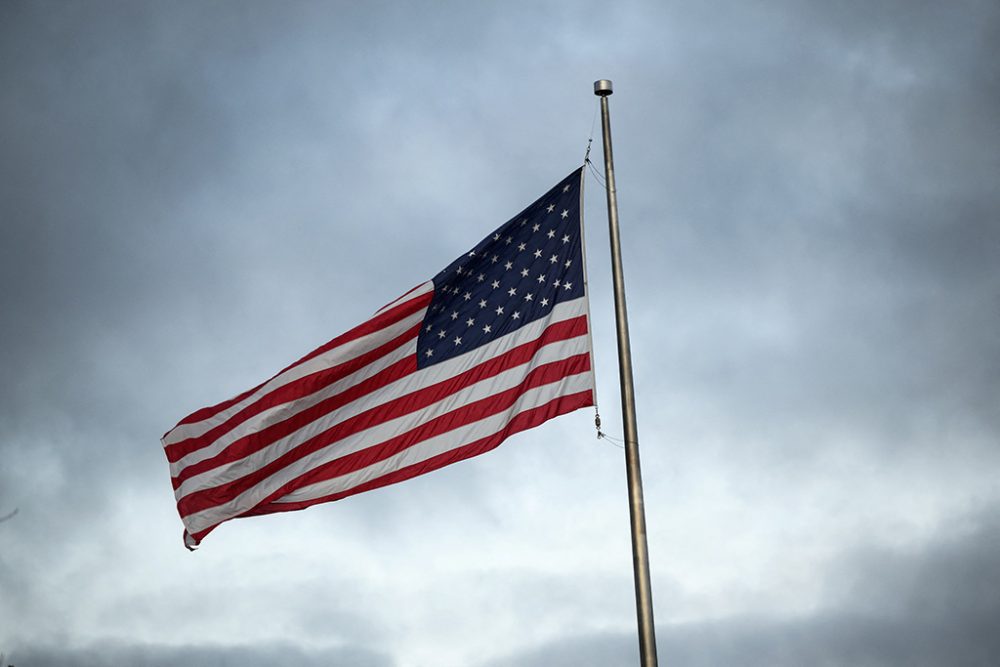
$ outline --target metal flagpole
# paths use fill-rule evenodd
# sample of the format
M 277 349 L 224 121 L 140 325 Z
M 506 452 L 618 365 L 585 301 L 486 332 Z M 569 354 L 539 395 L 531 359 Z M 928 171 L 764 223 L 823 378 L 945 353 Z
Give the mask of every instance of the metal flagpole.
M 647 542 L 637 430 L 632 366 L 623 275 L 611 136 L 608 97 L 613 93 L 611 80 L 599 80 L 594 83 L 594 91 L 601 99 L 604 157 L 610 237 L 619 366 L 631 532 L 640 654 L 641 667 L 656 667 L 657 661 Z

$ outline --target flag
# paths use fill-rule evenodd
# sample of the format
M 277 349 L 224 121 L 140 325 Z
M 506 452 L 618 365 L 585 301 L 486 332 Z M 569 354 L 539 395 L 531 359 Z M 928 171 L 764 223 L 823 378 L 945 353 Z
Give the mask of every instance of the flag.
M 581 211 L 583 171 L 581 167 L 435 276 L 377 311 L 370 319 L 328 342 L 258 386 L 221 403 L 192 413 L 162 437 L 187 547 L 193 548 L 220 523 L 234 518 L 296 510 L 399 482 L 493 449 L 510 436 L 568 412 L 594 404 L 589 311 L 585 282 Z

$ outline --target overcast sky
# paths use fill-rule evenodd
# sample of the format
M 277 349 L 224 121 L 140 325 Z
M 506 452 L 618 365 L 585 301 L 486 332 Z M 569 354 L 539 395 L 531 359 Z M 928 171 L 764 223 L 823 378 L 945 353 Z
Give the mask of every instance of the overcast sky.
M 611 105 L 659 651 L 663 665 L 1000 665 L 1000 157 L 1000 5 L 994 2 L 654 2 L 574 3 L 0 2 L 0 496 L 0 526 L 0 650 L 18 667 L 142 665 L 456 667 L 628 666 L 638 656 L 622 449 L 595 437 L 592 410 L 581 410 L 514 437 L 489 454 L 399 485 L 303 511 L 224 523 L 194 554 L 185 550 L 160 437 L 184 415 L 251 387 L 438 271 L 581 164 L 595 121 L 594 79 L 613 79 Z M 604 191 L 588 176 L 585 208 L 599 406 L 606 432 L 621 437 Z M 602 163 L 598 120 L 593 158 Z

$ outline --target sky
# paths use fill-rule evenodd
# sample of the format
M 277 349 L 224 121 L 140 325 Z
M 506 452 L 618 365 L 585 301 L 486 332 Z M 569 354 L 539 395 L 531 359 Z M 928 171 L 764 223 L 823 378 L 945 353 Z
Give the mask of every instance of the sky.
M 194 554 L 185 550 L 160 437 L 183 416 L 249 388 L 434 274 L 581 164 L 591 137 L 596 168 L 603 162 L 594 80 L 614 80 L 610 101 L 659 657 L 663 665 L 996 665 L 1000 659 L 1000 187 L 1000 5 L 989 1 L 533 2 L 7 2 L 0 4 L 0 652 L 17 666 L 340 665 L 367 667 L 580 667 L 635 664 L 638 655 L 604 192 L 596 176 L 586 179 L 585 217 L 598 403 L 607 439 L 596 438 L 592 410 L 578 411 L 511 438 L 495 451 L 411 481 L 308 510 L 225 523 Z

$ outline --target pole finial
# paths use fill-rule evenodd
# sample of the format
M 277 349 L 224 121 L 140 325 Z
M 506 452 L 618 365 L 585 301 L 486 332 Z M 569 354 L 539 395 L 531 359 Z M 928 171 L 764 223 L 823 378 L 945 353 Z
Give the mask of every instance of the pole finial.
M 607 96 L 613 94 L 612 81 L 610 80 L 603 79 L 594 82 L 594 94 L 600 96 Z

